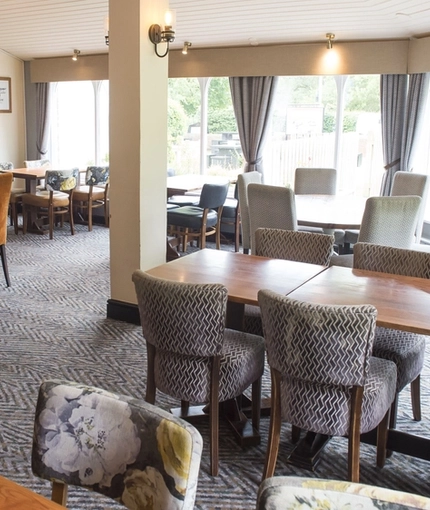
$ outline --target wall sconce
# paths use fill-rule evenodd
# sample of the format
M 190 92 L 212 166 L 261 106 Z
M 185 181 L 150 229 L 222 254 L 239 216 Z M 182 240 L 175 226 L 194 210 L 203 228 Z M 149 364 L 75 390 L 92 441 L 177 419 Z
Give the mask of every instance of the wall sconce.
M 105 44 L 109 46 L 109 17 L 107 14 L 104 19 L 104 24 L 105 40 Z
M 332 49 L 333 45 L 333 41 L 335 37 L 335 34 L 331 33 L 327 33 L 326 35 L 327 43 L 327 49 Z
M 175 33 L 174 29 L 175 23 L 175 11 L 170 10 L 165 13 L 165 20 L 164 31 L 160 25 L 156 24 L 151 25 L 149 29 L 149 37 L 151 41 L 155 47 L 155 52 L 158 57 L 163 58 L 168 54 L 169 50 L 169 44 L 174 41 L 175 37 Z M 164 54 L 160 54 L 159 55 L 157 45 L 161 43 L 166 43 L 167 47 Z
M 78 59 L 78 55 L 80 54 L 80 50 L 75 49 L 72 58 L 73 61 L 77 61 Z
M 192 46 L 192 43 L 190 42 L 184 42 L 183 48 L 182 50 L 182 54 L 187 55 L 188 53 L 188 48 Z

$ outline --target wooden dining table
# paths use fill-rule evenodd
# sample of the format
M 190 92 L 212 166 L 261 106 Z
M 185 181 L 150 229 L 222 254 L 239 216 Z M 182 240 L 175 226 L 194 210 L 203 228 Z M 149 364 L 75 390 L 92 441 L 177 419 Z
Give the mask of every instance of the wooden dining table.
M 12 173 L 15 178 L 25 179 L 25 183 L 26 193 L 36 193 L 36 189 L 38 181 L 44 178 L 46 172 L 46 168 L 17 168 L 13 169 L 2 170 L 2 172 Z
M 204 184 L 223 184 L 231 179 L 221 176 L 212 176 L 196 174 L 185 174 L 183 175 L 167 176 L 167 198 L 168 198 L 174 195 L 182 195 L 188 192 L 197 192 L 201 190 Z
M 29 489 L 2 476 L 0 476 L 0 510 L 56 510 L 65 509 L 63 507 Z

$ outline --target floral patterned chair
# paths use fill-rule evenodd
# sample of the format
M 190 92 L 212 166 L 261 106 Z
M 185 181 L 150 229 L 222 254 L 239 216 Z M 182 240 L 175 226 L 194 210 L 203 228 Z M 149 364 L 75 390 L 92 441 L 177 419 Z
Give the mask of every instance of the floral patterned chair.
M 303 510 L 328 509 L 333 508 L 373 510 L 389 508 L 393 510 L 422 509 L 430 510 L 430 499 L 422 496 L 369 485 L 341 481 L 289 476 L 267 478 L 259 487 L 256 510 Z
M 151 508 L 183 510 L 194 508 L 194 504 L 202 449 L 202 439 L 199 433 L 193 426 L 146 402 L 77 383 L 54 380 L 44 381 L 40 387 L 36 410 L 32 455 L 32 468 L 34 475 L 53 482 L 52 499 L 62 505 L 66 505 L 68 485 L 80 486 L 103 494 L 121 503 L 131 510 L 145 510 Z

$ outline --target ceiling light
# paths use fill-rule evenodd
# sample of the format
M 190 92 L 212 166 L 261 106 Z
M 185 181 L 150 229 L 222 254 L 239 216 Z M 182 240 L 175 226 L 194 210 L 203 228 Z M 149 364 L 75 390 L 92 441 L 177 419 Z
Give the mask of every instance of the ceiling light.
M 169 44 L 174 41 L 175 37 L 174 24 L 175 26 L 175 11 L 170 10 L 165 13 L 164 31 L 160 25 L 156 24 L 151 25 L 149 29 L 149 37 L 151 41 L 155 47 L 155 52 L 158 57 L 163 58 L 168 54 L 169 50 Z M 157 45 L 161 43 L 166 43 L 167 47 L 164 54 L 160 54 L 159 55 Z
M 183 48 L 182 50 L 182 54 L 187 55 L 188 53 L 188 48 L 192 46 L 192 43 L 190 42 L 184 42 Z
M 80 50 L 75 49 L 73 54 L 72 59 L 73 61 L 77 61 L 78 59 L 78 55 L 80 54 Z
M 327 43 L 327 49 L 332 49 L 333 43 L 334 37 L 335 39 L 335 34 L 331 33 L 327 33 L 326 35 Z

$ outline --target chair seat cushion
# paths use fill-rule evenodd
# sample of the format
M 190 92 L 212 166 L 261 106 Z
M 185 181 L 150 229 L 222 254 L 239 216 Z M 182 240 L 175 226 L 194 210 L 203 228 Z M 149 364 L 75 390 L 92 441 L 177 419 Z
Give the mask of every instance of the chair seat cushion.
M 186 195 L 174 195 L 168 199 L 168 203 L 170 204 L 174 204 L 180 206 L 196 206 L 198 205 L 200 200 L 200 196 Z
M 284 376 L 281 382 L 281 413 L 284 420 L 305 430 L 328 435 L 348 435 L 349 427 L 351 391 L 350 387 L 341 388 L 327 385 L 323 386 L 315 384 L 312 386 L 297 379 L 292 379 Z M 393 362 L 375 357 L 370 357 L 369 369 L 364 389 L 361 422 L 361 432 L 364 433 L 373 429 L 380 423 L 395 397 L 397 368 Z M 304 400 L 308 405 L 303 406 Z
M 79 187 L 75 189 L 73 196 L 73 201 L 87 201 L 89 196 L 90 187 L 85 185 Z M 92 200 L 103 200 L 105 197 L 105 189 L 100 187 L 93 186 Z
M 22 200 L 24 204 L 29 205 L 40 207 L 48 207 L 49 203 L 49 191 L 41 191 L 34 194 L 28 193 L 23 195 Z M 53 207 L 67 207 L 69 204 L 69 196 L 67 193 L 59 192 L 53 192 Z
M 393 361 L 397 367 L 397 392 L 401 391 L 405 386 L 409 384 L 421 373 L 424 362 L 426 343 L 426 336 L 403 331 L 377 327 L 376 329 L 372 355 L 381 358 Z
M 236 217 L 236 213 L 238 205 L 238 200 L 233 198 L 227 198 L 224 204 L 222 213 L 222 217 L 225 218 L 230 218 L 234 219 Z
M 187 228 L 193 228 L 198 229 L 200 228 L 204 210 L 202 208 L 195 206 L 183 206 L 168 212 L 167 224 L 171 225 L 180 226 Z M 215 210 L 209 209 L 207 217 L 207 226 L 211 227 L 216 225 L 218 216 Z
M 220 363 L 219 400 L 221 402 L 235 397 L 239 395 L 263 374 L 265 350 L 263 337 L 249 335 L 235 330 L 225 329 L 224 340 Z M 157 388 L 161 391 L 180 399 L 195 403 L 205 403 L 209 401 L 210 393 L 210 358 L 179 355 L 174 355 L 171 351 L 166 355 L 158 348 L 155 361 L 155 379 Z

